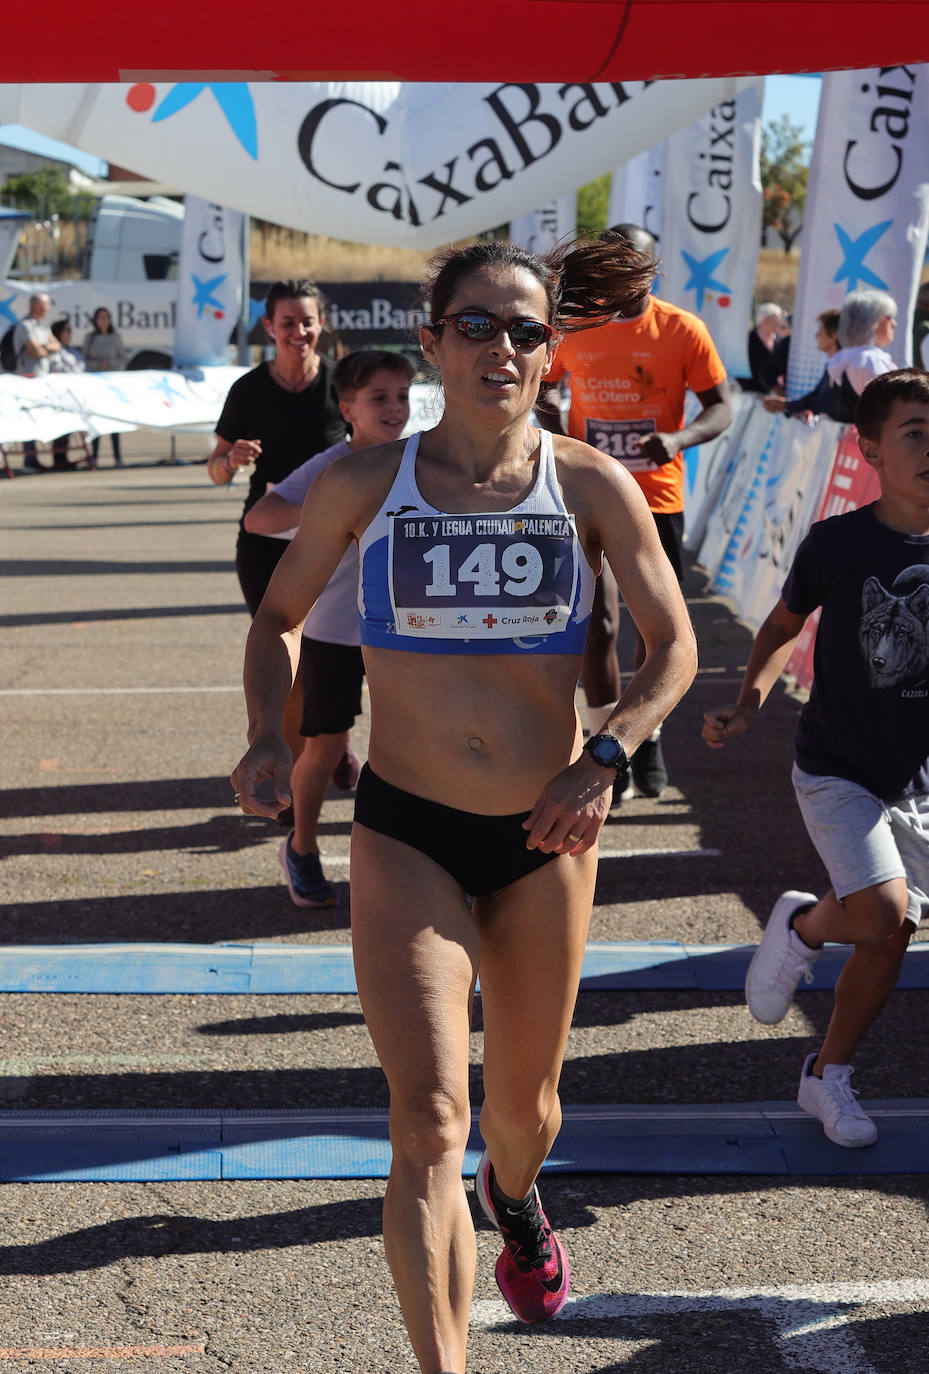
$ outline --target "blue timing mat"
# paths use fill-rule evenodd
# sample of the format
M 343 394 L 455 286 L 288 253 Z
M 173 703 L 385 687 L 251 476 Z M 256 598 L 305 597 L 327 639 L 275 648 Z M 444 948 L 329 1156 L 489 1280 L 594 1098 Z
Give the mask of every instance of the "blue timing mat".
M 188 1111 L 168 1110 L 57 1112 L 29 1111 L 0 1113 L 0 1181 L 152 1181 L 245 1179 L 386 1178 L 391 1160 L 385 1111 Z M 657 1106 L 566 1107 L 563 1128 L 545 1168 L 548 1172 L 810 1176 L 921 1174 L 929 1173 L 929 1099 L 864 1104 L 881 1129 L 878 1143 L 865 1149 L 848 1150 L 828 1142 L 818 1123 L 788 1103 Z M 475 1121 L 463 1172 L 473 1175 L 482 1149 Z
M 265 944 L 241 945 L 150 944 L 46 945 L 0 946 L 0 992 L 169 994 L 173 993 L 252 994 L 354 994 L 356 987 L 349 946 Z M 741 990 L 754 946 L 722 945 L 688 945 L 673 942 L 589 943 L 585 955 L 580 990 L 665 989 Z M 913 944 L 906 954 L 898 986 L 904 989 L 929 989 L 929 942 Z M 828 946 L 814 969 L 813 990 L 831 989 L 849 953 L 846 947 Z

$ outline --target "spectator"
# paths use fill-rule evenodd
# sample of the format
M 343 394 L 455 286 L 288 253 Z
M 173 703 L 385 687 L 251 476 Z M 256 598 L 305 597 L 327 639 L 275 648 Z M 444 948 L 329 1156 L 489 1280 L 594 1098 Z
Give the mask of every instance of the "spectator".
M 783 373 L 786 362 L 786 341 L 789 336 L 788 318 L 779 305 L 769 301 L 757 306 L 755 317 L 755 327 L 748 335 L 748 357 L 751 379 L 745 389 L 769 392 Z M 779 341 L 783 346 L 778 349 Z
M 787 400 L 784 396 L 771 394 L 764 397 L 763 403 L 770 413 L 783 413 L 789 417 L 806 413 L 832 415 L 832 385 L 826 368 L 816 387 L 808 393 L 793 400 Z M 818 326 L 815 338 L 818 349 L 831 359 L 838 350 L 838 326 L 841 313 L 837 310 L 825 310 L 817 316 Z
M 19 321 L 14 332 L 13 343 L 16 359 L 16 374 L 22 376 L 46 375 L 50 369 L 50 358 L 59 351 L 60 346 L 46 320 L 52 304 L 49 295 L 43 291 L 30 296 L 29 314 Z M 44 471 L 44 465 L 39 462 L 35 440 L 25 440 L 23 444 L 23 465 L 27 470 Z
M 51 327 L 52 332 L 60 346 L 58 352 L 51 355 L 49 359 L 49 373 L 80 373 L 86 370 L 81 350 L 71 348 L 71 323 L 66 317 L 55 322 Z M 72 470 L 76 465 L 68 461 L 67 454 L 69 446 L 70 433 L 55 438 L 52 445 L 53 459 L 53 467 L 58 470 Z
M 107 308 L 101 306 L 93 313 L 93 329 L 86 334 L 83 347 L 86 368 L 88 372 L 122 371 L 126 369 L 128 362 L 128 354 L 120 334 L 113 326 L 111 315 Z M 120 450 L 119 433 L 112 433 L 110 437 L 115 466 L 123 466 Z M 93 463 L 97 464 L 101 436 L 96 436 L 91 443 Z
M 892 297 L 884 291 L 869 288 L 849 293 L 842 305 L 838 330 L 839 348 L 827 367 L 832 387 L 832 414 L 843 423 L 853 423 L 858 397 L 872 379 L 895 369 L 895 363 L 887 349 L 894 339 L 897 320 L 897 307 Z

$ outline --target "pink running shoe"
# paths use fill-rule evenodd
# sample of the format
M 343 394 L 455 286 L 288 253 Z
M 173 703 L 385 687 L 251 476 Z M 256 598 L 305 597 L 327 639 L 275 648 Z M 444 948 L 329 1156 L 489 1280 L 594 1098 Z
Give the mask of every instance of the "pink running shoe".
M 496 1263 L 495 1277 L 504 1299 L 519 1320 L 528 1324 L 551 1319 L 560 1311 L 568 1297 L 570 1278 L 569 1263 L 563 1247 L 551 1228 L 541 1206 L 537 1187 L 534 1187 L 530 1203 L 523 1209 L 507 1209 L 501 1215 L 492 1201 L 490 1184 L 492 1167 L 486 1150 L 482 1155 L 475 1177 L 476 1194 L 483 1212 L 504 1238 L 505 1246 Z

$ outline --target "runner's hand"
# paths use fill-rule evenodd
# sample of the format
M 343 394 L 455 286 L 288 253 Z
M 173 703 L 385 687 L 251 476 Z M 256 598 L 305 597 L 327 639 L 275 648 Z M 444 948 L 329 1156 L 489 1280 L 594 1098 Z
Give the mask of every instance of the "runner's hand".
M 254 463 L 261 454 L 261 440 L 253 440 L 237 439 L 226 455 L 226 459 L 231 471 Z
M 608 816 L 612 797 L 613 770 L 604 768 L 592 761 L 585 752 L 580 758 L 547 783 L 530 814 L 523 823 L 523 828 L 528 831 L 527 848 L 547 853 L 583 854 L 595 845 L 601 827 Z
M 246 814 L 258 815 L 273 819 L 291 803 L 290 775 L 292 766 L 292 755 L 282 735 L 258 736 L 234 770 L 230 778 L 237 803 Z
M 701 735 L 705 742 L 712 748 L 722 748 L 727 740 L 748 730 L 754 721 L 757 711 L 746 705 L 732 705 L 705 712 Z
M 679 451 L 679 443 L 675 434 L 656 432 L 642 437 L 639 449 L 640 455 L 659 466 L 663 465 L 673 460 Z

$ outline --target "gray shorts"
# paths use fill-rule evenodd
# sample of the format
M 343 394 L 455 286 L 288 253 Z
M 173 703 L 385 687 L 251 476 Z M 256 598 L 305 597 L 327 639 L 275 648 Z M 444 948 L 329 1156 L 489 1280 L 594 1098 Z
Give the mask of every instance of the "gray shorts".
M 862 786 L 840 777 L 808 774 L 794 764 L 792 775 L 796 796 L 807 831 L 828 872 L 834 890 L 840 901 L 852 893 L 904 876 L 908 890 L 907 917 L 916 927 L 929 908 L 929 799 L 926 795 L 905 799 L 895 806 L 884 802 Z

